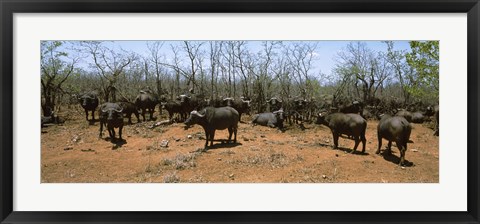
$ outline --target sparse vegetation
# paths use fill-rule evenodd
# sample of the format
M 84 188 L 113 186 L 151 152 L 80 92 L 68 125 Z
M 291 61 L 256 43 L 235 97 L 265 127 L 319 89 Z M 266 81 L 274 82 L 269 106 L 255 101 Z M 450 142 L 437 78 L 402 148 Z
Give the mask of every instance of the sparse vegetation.
M 176 171 L 174 171 L 174 172 L 166 174 L 163 178 L 163 182 L 166 183 L 176 183 L 180 182 L 180 180 L 179 176 L 178 176 Z
M 175 157 L 171 158 L 164 158 L 162 161 L 162 165 L 167 166 L 172 166 L 177 170 L 181 170 L 191 168 L 196 166 L 195 158 L 200 154 L 197 153 L 191 153 L 187 154 L 176 154 Z

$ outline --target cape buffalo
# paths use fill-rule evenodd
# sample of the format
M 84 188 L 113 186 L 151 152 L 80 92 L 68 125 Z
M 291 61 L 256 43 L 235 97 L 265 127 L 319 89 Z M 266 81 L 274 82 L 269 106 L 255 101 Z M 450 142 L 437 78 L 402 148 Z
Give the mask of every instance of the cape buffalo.
M 378 141 L 378 148 L 375 154 L 379 154 L 382 144 L 382 139 L 388 140 L 387 154 L 391 154 L 391 147 L 392 141 L 395 141 L 398 148 L 401 154 L 399 166 L 404 164 L 406 149 L 407 151 L 407 143 L 409 140 L 411 132 L 411 126 L 407 120 L 403 117 L 397 116 L 383 115 L 377 127 Z
M 151 93 L 148 91 L 140 91 L 140 94 L 136 97 L 135 104 L 139 110 L 140 109 L 141 109 L 143 120 L 144 121 L 146 121 L 145 113 L 148 111 L 150 115 L 150 120 L 154 120 L 153 115 L 157 101 L 156 97 Z
M 283 129 L 284 114 L 282 109 L 279 110 L 274 112 L 268 112 L 264 113 L 256 114 L 253 116 L 252 123 L 253 125 L 258 124 L 263 126 L 267 126 L 273 128 L 278 127 L 279 129 Z
M 333 136 L 334 144 L 334 148 L 338 148 L 338 139 L 341 134 L 344 134 L 353 137 L 355 141 L 355 145 L 353 149 L 352 153 L 355 152 L 361 140 L 363 145 L 362 153 L 366 152 L 365 151 L 366 143 L 366 139 L 365 135 L 367 124 L 366 120 L 358 114 L 333 113 L 325 116 L 325 115 L 319 112 L 316 123 L 325 125 L 330 128 Z
M 211 107 L 207 107 L 199 111 L 195 110 L 191 112 L 189 117 L 184 123 L 189 127 L 190 125 L 197 124 L 203 127 L 206 137 L 205 149 L 207 149 L 208 141 L 210 141 L 210 146 L 214 145 L 213 144 L 214 136 L 216 130 L 221 130 L 228 129 L 229 135 L 228 142 L 232 141 L 231 140 L 232 134 L 234 134 L 234 142 L 236 143 L 237 132 L 239 119 L 239 114 L 234 108 L 230 107 L 223 107 L 217 108 Z
M 179 113 L 180 119 L 185 119 L 184 113 L 182 109 L 181 105 L 179 101 L 168 100 L 165 102 L 161 102 L 161 108 L 167 110 L 167 111 L 169 115 L 169 120 L 173 122 L 174 116 L 177 112 L 178 115 Z
M 132 124 L 131 117 L 133 113 L 135 115 L 137 119 L 137 123 L 141 122 L 140 121 L 139 112 L 137 106 L 133 103 L 125 101 L 117 102 L 117 103 L 123 110 L 124 116 L 125 114 L 128 119 L 128 124 Z
M 242 96 L 240 100 L 236 100 L 233 98 L 224 98 L 223 101 L 224 106 L 228 106 L 234 108 L 239 114 L 239 120 L 241 123 L 241 115 L 244 113 L 250 113 L 250 100 L 245 100 L 247 99 L 243 97 Z
M 99 101 L 96 93 L 94 92 L 89 92 L 91 93 L 86 93 L 79 96 L 78 99 L 80 103 L 80 104 L 85 111 L 86 119 L 88 122 L 88 112 L 91 111 L 92 117 L 92 121 L 95 121 L 94 113 L 99 104 Z
M 59 117 L 53 112 L 52 111 L 50 116 L 42 116 L 41 119 L 41 126 L 42 128 L 45 127 L 46 124 L 62 124 L 66 121 L 65 120 Z
M 395 112 L 395 116 L 398 116 L 403 117 L 409 122 L 413 121 L 412 120 L 412 113 L 406 110 L 399 110 L 396 114 Z
M 280 110 L 281 107 L 282 109 L 282 101 L 276 97 L 273 97 L 265 102 L 269 103 L 268 104 L 271 112 Z
M 102 138 L 103 134 L 103 126 L 105 125 L 107 128 L 111 141 L 114 141 L 115 137 L 115 133 L 114 128 L 119 128 L 119 139 L 122 140 L 123 118 L 123 108 L 121 107 L 116 103 L 108 103 L 108 102 L 101 105 L 99 110 L 100 118 L 100 127 L 99 138 Z

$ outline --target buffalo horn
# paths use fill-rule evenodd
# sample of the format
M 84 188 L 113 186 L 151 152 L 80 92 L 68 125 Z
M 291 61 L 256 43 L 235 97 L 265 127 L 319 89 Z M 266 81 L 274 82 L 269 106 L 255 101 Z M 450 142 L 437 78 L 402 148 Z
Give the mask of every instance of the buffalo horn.
M 202 114 L 198 113 L 199 112 L 195 110 L 190 113 L 193 115 L 195 115 L 199 117 L 203 117 L 206 115 L 200 115 Z

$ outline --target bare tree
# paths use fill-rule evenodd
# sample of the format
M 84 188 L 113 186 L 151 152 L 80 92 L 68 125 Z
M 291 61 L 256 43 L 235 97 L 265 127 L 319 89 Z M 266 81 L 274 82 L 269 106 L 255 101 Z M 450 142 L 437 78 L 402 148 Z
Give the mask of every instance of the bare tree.
M 154 71 L 156 79 L 156 83 L 157 95 L 161 95 L 165 93 L 162 87 L 162 78 L 163 80 L 162 73 L 162 65 L 160 51 L 164 43 L 165 42 L 159 41 L 155 41 L 153 42 L 147 42 L 147 47 L 149 51 L 150 55 L 149 61 L 153 63 Z
M 302 88 L 300 92 L 304 94 L 303 98 L 309 98 L 312 94 L 311 89 L 312 91 L 310 72 L 313 67 L 313 62 L 315 61 L 317 53 L 315 52 L 317 48 L 317 43 L 301 42 L 293 42 L 291 47 L 286 47 L 286 54 L 288 58 L 288 61 L 293 71 L 294 76 L 297 80 L 297 82 Z
M 101 44 L 103 43 L 99 41 L 86 41 L 82 43 L 87 50 L 89 54 L 93 57 L 94 65 L 96 67 L 97 71 L 101 78 L 104 95 L 104 100 L 107 102 L 111 101 L 114 102 L 116 101 L 117 84 L 119 77 L 122 73 L 125 67 L 131 63 L 132 61 L 136 60 L 136 56 L 132 53 L 129 54 L 121 49 L 121 53 L 117 53 L 117 50 L 111 49 Z
M 242 95 L 246 97 L 250 97 L 250 87 L 249 83 L 251 79 L 251 74 L 247 69 L 249 61 L 249 53 L 247 47 L 247 42 L 245 41 L 235 41 L 234 44 L 235 51 L 234 49 L 233 53 L 234 59 L 238 62 L 234 64 L 238 69 L 241 76 L 242 82 Z
M 374 96 L 379 87 L 382 83 L 390 74 L 388 64 L 385 63 L 385 57 L 380 54 L 375 55 L 375 53 L 367 47 L 365 43 L 361 42 L 352 42 L 347 45 L 346 51 L 338 53 L 339 61 L 334 71 L 339 75 L 343 77 L 342 80 L 346 83 L 353 83 L 353 87 L 355 91 L 355 96 L 360 98 L 365 102 L 369 102 Z
M 76 64 L 78 60 L 78 57 L 72 58 L 70 63 L 68 63 L 64 60 L 68 60 L 68 54 L 65 52 L 59 50 L 63 43 L 64 42 L 58 41 L 41 41 L 41 80 L 43 101 L 42 106 L 43 114 L 48 117 L 55 108 L 57 98 L 61 98 L 60 96 L 63 92 L 62 85 L 70 76 L 74 70 Z
M 191 88 L 194 93 L 195 91 L 195 87 L 197 86 L 196 79 L 195 75 L 196 76 L 198 69 L 199 60 L 200 54 L 200 48 L 203 44 L 203 42 L 184 41 L 184 50 L 186 51 L 189 61 L 189 68 L 188 72 L 184 71 L 184 75 L 187 80 L 187 85 L 188 87 L 191 83 Z
M 217 98 L 218 96 L 218 91 L 216 83 L 217 82 L 216 77 L 218 77 L 219 64 L 220 64 L 219 54 L 222 46 L 222 42 L 216 41 L 211 41 L 209 42 L 210 50 L 210 74 L 211 78 L 210 82 L 211 88 L 211 94 L 212 100 Z

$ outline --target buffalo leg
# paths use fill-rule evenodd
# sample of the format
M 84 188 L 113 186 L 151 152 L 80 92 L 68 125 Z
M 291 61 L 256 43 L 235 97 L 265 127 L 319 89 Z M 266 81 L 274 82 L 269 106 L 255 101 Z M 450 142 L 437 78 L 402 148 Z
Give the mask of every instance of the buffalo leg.
M 123 126 L 120 126 L 119 129 L 119 140 L 122 140 L 122 132 Z
M 238 142 L 237 141 L 237 127 L 234 127 L 234 143 Z
M 231 127 L 228 128 L 229 135 L 228 139 L 228 143 L 231 143 L 231 139 L 233 132 L 233 128 Z
M 131 119 L 132 113 L 128 113 L 127 115 L 128 119 L 128 124 L 130 124 L 131 126 L 132 122 Z
M 94 123 L 95 119 L 94 114 L 95 110 L 92 110 L 92 120 Z M 88 120 L 88 119 L 87 118 L 87 120 Z
M 356 150 L 360 142 L 360 137 L 359 136 L 355 136 L 354 140 L 355 142 L 354 148 L 353 149 L 351 153 L 354 153 Z
M 146 120 L 145 113 L 146 113 L 145 109 L 142 109 L 142 115 L 144 123 Z
M 392 141 L 389 141 L 387 147 L 387 151 L 386 149 L 387 154 L 389 154 L 390 156 L 391 152 Z
M 88 112 L 90 111 L 86 110 L 85 109 L 86 119 L 88 122 Z
M 207 149 L 208 147 L 208 142 L 210 138 L 210 136 L 208 132 L 206 134 L 206 142 L 204 148 Z
M 213 143 L 215 134 L 215 130 L 211 131 L 211 137 L 210 135 L 211 139 L 210 146 L 213 146 Z
M 150 111 L 150 120 L 154 120 L 153 113 L 154 115 L 154 108 L 151 108 Z
M 134 112 L 134 113 L 137 119 L 137 123 L 141 122 L 140 121 L 140 119 L 138 111 Z
M 334 132 L 333 135 L 334 145 L 334 149 L 337 149 L 338 148 L 338 144 L 339 134 Z
M 363 143 L 362 153 L 365 153 L 366 145 L 366 139 L 365 134 L 362 134 L 361 137 L 362 145 Z
M 208 147 L 208 143 L 210 139 L 211 135 L 210 131 L 209 131 L 205 129 L 204 128 L 205 132 L 206 138 L 205 136 L 206 140 L 205 147 L 203 148 L 207 149 Z
M 111 138 L 112 142 L 115 136 L 115 133 L 114 128 L 108 128 L 109 132 L 110 140 Z
M 405 153 L 403 145 L 401 145 L 397 143 L 398 149 L 399 147 L 400 155 L 400 160 L 398 165 L 400 165 L 401 166 L 404 162 L 404 157 Z
M 376 154 L 380 154 L 380 150 L 382 145 L 382 136 L 381 138 L 379 134 L 378 136 L 378 148 L 376 152 Z

